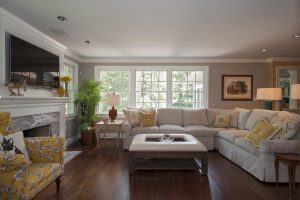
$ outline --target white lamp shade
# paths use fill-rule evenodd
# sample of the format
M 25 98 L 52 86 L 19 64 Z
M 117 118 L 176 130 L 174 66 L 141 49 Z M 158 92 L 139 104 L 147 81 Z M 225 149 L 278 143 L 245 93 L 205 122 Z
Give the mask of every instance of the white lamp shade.
M 108 105 L 115 106 L 119 104 L 121 99 L 120 96 L 121 95 L 111 94 L 109 95 L 107 95 L 106 100 L 106 101 Z
M 295 84 L 291 86 L 291 99 L 300 99 L 300 84 Z
M 270 100 L 268 101 L 277 100 L 281 100 L 282 98 L 282 89 L 280 88 L 258 88 L 257 90 L 257 94 L 256 99 L 259 100 Z

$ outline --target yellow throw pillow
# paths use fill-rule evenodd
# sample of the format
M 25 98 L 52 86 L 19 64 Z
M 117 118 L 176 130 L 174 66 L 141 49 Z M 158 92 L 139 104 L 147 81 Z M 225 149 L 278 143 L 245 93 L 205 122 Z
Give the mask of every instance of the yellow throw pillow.
M 155 112 L 139 112 L 140 114 L 140 122 L 141 122 L 140 126 L 143 127 L 149 127 L 154 126 L 156 125 L 155 120 Z
M 263 119 L 261 119 L 251 131 L 245 138 L 246 139 L 252 143 L 253 143 L 257 148 L 261 140 L 265 139 L 269 139 L 281 129 L 279 128 L 273 127 L 273 126 Z
M 228 128 L 230 125 L 231 119 L 230 115 L 217 115 L 216 118 L 214 125 L 215 127 L 220 128 Z
M 4 155 L 0 155 L 0 171 L 9 171 L 14 170 L 23 166 L 24 165 L 29 164 L 29 162 L 25 157 L 23 154 L 2 154 Z

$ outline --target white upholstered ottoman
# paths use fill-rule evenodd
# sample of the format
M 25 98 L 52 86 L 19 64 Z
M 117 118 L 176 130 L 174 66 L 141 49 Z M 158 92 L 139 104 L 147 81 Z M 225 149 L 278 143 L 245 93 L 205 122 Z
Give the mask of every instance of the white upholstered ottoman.
M 134 137 L 129 149 L 129 166 L 130 174 L 134 173 L 135 169 L 195 169 L 195 168 L 185 164 L 185 160 L 189 160 L 193 159 L 194 163 L 196 164 L 196 169 L 200 169 L 202 174 L 207 174 L 208 163 L 208 159 L 207 148 L 192 135 L 184 134 L 170 134 L 168 135 L 174 139 L 173 141 L 161 141 L 158 139 L 165 135 L 163 134 L 139 134 Z M 179 159 L 180 159 L 180 162 L 174 162 L 174 165 L 170 165 L 173 161 Z M 160 165 L 154 165 L 159 162 L 159 160 Z M 164 163 L 169 165 L 167 167 Z M 178 164 L 181 165 L 179 168 Z

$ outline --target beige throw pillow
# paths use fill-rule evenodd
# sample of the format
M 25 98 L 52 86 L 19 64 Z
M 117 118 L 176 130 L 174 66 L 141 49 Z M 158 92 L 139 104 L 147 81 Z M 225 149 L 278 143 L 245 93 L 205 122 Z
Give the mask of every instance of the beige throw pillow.
M 287 140 L 291 138 L 297 133 L 298 129 L 298 123 L 288 118 L 282 117 L 276 117 L 271 120 L 271 125 L 280 129 L 272 138 L 273 139 L 278 139 Z
M 138 109 L 134 110 L 135 109 L 130 110 L 126 110 L 124 109 L 123 111 L 129 124 L 133 127 L 138 126 L 140 126 L 140 116 L 139 111 Z

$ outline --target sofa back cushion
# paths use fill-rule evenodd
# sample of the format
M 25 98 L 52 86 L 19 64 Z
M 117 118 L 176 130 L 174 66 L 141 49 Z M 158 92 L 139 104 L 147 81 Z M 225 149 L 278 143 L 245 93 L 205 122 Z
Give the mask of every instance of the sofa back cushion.
M 239 127 L 238 126 L 238 122 L 239 112 L 237 111 L 225 109 L 207 109 L 207 114 L 209 126 L 214 126 L 216 119 L 217 115 L 229 115 L 230 117 L 230 127 L 235 128 Z
M 168 108 L 160 108 L 162 109 L 158 109 L 157 112 L 158 124 L 161 125 L 177 125 L 182 126 L 182 109 Z
M 254 128 L 260 119 L 264 119 L 269 122 L 275 117 L 277 116 L 278 111 L 267 110 L 263 109 L 253 109 L 252 112 L 249 117 L 245 126 L 245 129 L 250 130 Z
M 182 118 L 183 124 L 184 126 L 189 125 L 208 125 L 207 113 L 206 109 L 195 109 L 191 110 L 187 109 L 183 109 L 182 112 Z
M 290 138 L 288 139 L 296 140 L 300 140 L 300 115 L 298 114 L 296 114 L 284 111 L 279 111 L 277 115 L 277 117 L 279 117 L 286 118 L 298 123 L 298 129 L 296 134 L 295 134 Z
M 245 129 L 245 126 L 248 119 L 252 111 L 248 109 L 240 108 L 237 108 L 233 109 L 239 112 L 238 125 L 238 129 L 243 130 Z

